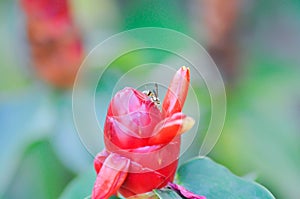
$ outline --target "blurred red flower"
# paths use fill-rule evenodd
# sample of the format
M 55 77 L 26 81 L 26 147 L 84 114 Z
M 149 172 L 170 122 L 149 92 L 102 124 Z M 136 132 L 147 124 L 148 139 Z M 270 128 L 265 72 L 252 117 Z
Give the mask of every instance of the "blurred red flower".
M 72 86 L 78 69 L 81 63 L 83 56 L 83 47 L 81 39 L 77 29 L 76 28 L 73 21 L 70 10 L 70 6 L 67 0 L 21 0 L 21 4 L 26 16 L 27 23 L 27 32 L 31 50 L 33 63 L 37 72 L 43 80 L 55 86 L 66 88 Z

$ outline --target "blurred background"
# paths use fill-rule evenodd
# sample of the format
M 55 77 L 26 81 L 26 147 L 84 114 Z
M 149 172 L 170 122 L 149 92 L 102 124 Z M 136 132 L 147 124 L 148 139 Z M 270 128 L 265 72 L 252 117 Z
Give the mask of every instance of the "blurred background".
M 86 54 L 100 42 L 112 35 L 122 31 L 140 27 L 160 27 L 169 28 L 187 34 L 203 45 L 215 61 L 221 72 L 226 85 L 227 99 L 227 113 L 225 125 L 219 141 L 209 156 L 227 167 L 235 174 L 256 180 L 268 188 L 276 198 L 300 199 L 300 25 L 300 0 L 275 1 L 271 0 L 191 0 L 187 1 L 171 0 L 142 0 L 138 1 L 120 0 L 24 0 L 20 1 L 0 0 L 0 7 L 0 144 L 0 198 L 10 199 L 17 198 L 82 198 L 90 194 L 95 178 L 92 164 L 93 158 L 82 145 L 74 127 L 72 112 L 72 86 L 77 70 Z M 166 63 L 170 58 L 170 54 L 159 51 L 145 50 L 124 55 L 112 63 L 98 87 L 97 94 L 109 102 L 112 88 L 120 76 L 134 66 L 147 62 Z M 199 137 L 185 158 L 194 156 L 199 147 L 210 118 L 210 103 L 204 85 L 194 85 L 201 111 L 201 120 L 199 126 Z M 97 114 L 105 117 L 107 107 L 101 107 Z

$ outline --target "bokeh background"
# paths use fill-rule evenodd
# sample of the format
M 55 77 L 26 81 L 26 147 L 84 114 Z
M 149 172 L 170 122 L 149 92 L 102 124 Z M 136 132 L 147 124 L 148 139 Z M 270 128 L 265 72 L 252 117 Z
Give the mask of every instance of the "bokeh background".
M 142 0 L 138 1 L 120 0 L 39 0 L 26 0 L 20 1 L 0 0 L 0 7 L 0 147 L 0 198 L 10 199 L 17 198 L 80 198 L 91 191 L 94 178 L 92 164 L 93 158 L 82 145 L 75 129 L 72 116 L 72 82 L 84 56 L 101 41 L 118 32 L 140 27 L 163 27 L 179 31 L 190 36 L 203 45 L 215 61 L 222 73 L 226 85 L 228 105 L 225 125 L 221 136 L 216 146 L 208 156 L 227 167 L 236 174 L 251 179 L 255 179 L 269 189 L 276 198 L 300 199 L 300 44 L 300 0 L 275 1 L 271 0 L 260 1 L 256 0 L 191 0 L 187 1 L 173 0 Z M 168 53 L 146 50 L 141 52 L 130 53 L 117 59 L 106 73 L 96 93 L 109 103 L 114 84 L 122 74 L 138 64 L 152 62 L 165 64 L 170 58 Z M 199 147 L 210 118 L 210 104 L 203 85 L 194 85 L 202 112 L 198 138 L 186 158 L 194 156 Z M 99 115 L 105 116 L 106 107 L 99 107 Z M 186 104 L 187 109 L 193 105 Z

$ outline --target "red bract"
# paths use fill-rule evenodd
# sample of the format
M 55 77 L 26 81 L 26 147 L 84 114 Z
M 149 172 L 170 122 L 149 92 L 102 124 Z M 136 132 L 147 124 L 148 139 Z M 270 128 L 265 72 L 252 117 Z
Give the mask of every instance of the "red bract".
M 21 4 L 24 11 L 25 12 L 28 37 L 30 45 L 33 63 L 38 74 L 47 82 L 59 87 L 68 87 L 72 86 L 78 69 L 81 63 L 83 56 L 83 45 L 77 29 L 76 28 L 73 22 L 70 11 L 70 6 L 67 0 L 21 0 Z
M 124 196 L 127 197 L 150 191 L 154 189 L 163 187 L 169 182 L 173 180 L 177 167 L 180 149 L 180 135 L 190 129 L 194 125 L 194 120 L 181 112 L 188 90 L 190 78 L 189 69 L 185 67 L 181 67 L 176 73 L 170 85 L 163 103 L 161 111 L 150 97 L 137 90 L 130 88 L 125 88 L 117 93 L 113 98 L 109 106 L 104 129 L 104 138 L 106 149 L 97 155 L 94 162 L 95 168 L 98 175 L 93 189 L 92 198 L 97 199 L 107 198 L 118 191 Z

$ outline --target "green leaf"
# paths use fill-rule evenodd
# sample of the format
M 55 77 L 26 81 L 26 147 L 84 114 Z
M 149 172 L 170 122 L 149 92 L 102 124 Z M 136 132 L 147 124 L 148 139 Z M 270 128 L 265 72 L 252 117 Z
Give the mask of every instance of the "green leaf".
M 154 193 L 161 199 L 181 199 L 183 198 L 179 196 L 176 192 L 172 190 L 165 189 L 163 190 L 154 190 Z
M 219 198 L 230 199 L 275 199 L 269 191 L 262 186 L 254 182 L 248 181 L 231 173 L 228 169 L 223 166 L 216 163 L 208 158 L 196 158 L 182 165 L 179 169 L 177 175 L 177 182 L 187 189 L 197 194 L 205 196 L 209 199 L 221 199 Z

